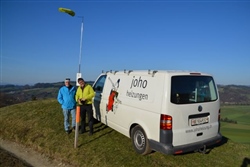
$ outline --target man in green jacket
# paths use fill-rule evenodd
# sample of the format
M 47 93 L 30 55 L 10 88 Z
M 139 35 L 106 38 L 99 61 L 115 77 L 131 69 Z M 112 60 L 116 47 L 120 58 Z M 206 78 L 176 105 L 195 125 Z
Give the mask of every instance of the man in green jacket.
M 85 82 L 82 77 L 78 79 L 79 86 L 76 92 L 75 99 L 80 107 L 81 123 L 81 127 L 80 134 L 86 132 L 85 124 L 86 120 L 86 112 L 88 116 L 88 117 L 89 133 L 89 135 L 92 135 L 93 133 L 93 122 L 94 122 L 92 104 L 92 98 L 94 97 L 95 93 L 91 85 L 85 83 Z

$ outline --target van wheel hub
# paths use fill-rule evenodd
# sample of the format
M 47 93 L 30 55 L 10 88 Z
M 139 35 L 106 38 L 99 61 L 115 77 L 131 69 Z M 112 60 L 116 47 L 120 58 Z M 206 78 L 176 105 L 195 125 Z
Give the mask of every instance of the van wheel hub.
M 145 144 L 145 137 L 141 131 L 136 131 L 134 137 L 135 147 L 136 145 L 137 149 L 142 150 L 144 148 Z

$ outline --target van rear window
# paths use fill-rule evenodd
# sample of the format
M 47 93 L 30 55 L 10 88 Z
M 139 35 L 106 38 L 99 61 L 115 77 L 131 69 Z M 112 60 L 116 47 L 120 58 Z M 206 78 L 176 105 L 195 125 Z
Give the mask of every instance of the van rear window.
M 213 78 L 210 76 L 172 76 L 171 81 L 171 102 L 175 104 L 181 104 L 198 103 L 215 101 L 218 98 L 217 91 Z

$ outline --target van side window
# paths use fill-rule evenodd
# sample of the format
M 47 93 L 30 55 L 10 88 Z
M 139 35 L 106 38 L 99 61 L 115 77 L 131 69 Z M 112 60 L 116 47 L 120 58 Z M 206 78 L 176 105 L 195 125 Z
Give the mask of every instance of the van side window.
M 208 102 L 217 100 L 218 96 L 217 95 L 217 91 L 212 77 L 208 76 L 173 76 L 171 79 L 171 102 L 177 104 L 184 104 L 195 103 Z
M 106 79 L 106 75 L 101 75 L 103 76 L 100 76 L 93 87 L 94 91 L 98 92 L 102 92 L 103 90 L 104 84 Z

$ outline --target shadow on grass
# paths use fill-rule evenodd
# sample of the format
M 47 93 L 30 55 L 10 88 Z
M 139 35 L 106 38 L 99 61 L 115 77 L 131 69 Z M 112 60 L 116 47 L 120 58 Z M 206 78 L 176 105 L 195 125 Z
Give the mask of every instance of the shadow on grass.
M 95 137 L 87 142 L 83 143 L 78 146 L 79 148 L 91 142 L 100 138 L 109 134 L 115 130 L 111 129 L 110 130 L 105 133 L 104 133 L 97 137 Z M 101 124 L 96 127 L 93 128 L 98 130 L 94 130 L 94 133 L 96 133 L 100 131 L 102 131 L 107 128 L 109 127 L 104 124 Z
M 250 164 L 250 159 L 246 157 L 243 159 L 243 161 L 241 167 L 248 167 Z
M 218 143 L 207 147 L 208 151 L 207 151 L 203 154 L 209 154 L 213 148 L 214 149 L 215 147 L 219 147 L 227 143 L 228 142 L 228 138 L 224 136 L 222 136 L 222 140 Z

